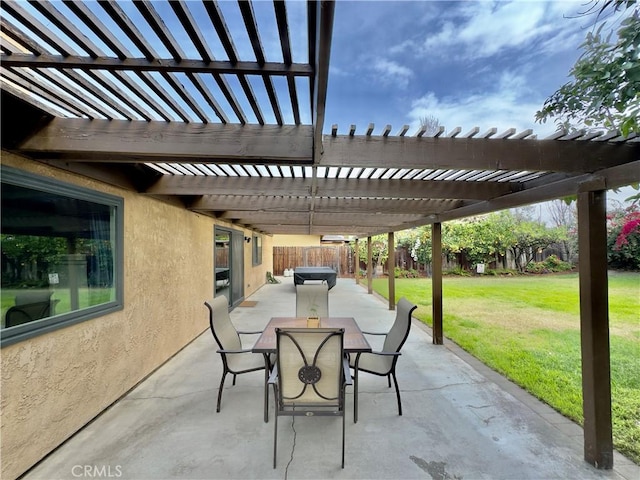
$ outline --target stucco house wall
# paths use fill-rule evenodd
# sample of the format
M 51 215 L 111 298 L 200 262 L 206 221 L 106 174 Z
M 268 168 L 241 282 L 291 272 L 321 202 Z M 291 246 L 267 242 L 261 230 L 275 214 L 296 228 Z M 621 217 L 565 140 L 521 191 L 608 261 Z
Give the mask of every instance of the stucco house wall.
M 244 256 L 245 274 L 244 281 L 245 297 L 248 296 L 266 283 L 266 276 L 267 272 L 273 272 L 273 236 L 267 235 L 262 235 L 262 265 L 254 267 L 252 266 L 253 256 L 253 242 L 250 244 L 244 243 Z
M 314 246 L 321 246 L 321 235 L 273 235 L 273 246 L 299 247 Z
M 22 474 L 208 328 L 208 314 L 202 302 L 213 296 L 213 219 L 152 198 L 105 184 L 2 151 L 2 164 L 121 197 L 124 201 L 124 308 L 120 311 L 80 323 L 7 346 L 1 352 L 2 386 L 0 396 L 2 479 L 12 479 Z M 272 238 L 265 236 L 263 240 L 263 264 L 253 268 L 251 244 L 245 244 L 245 298 L 265 284 L 266 272 L 272 269 Z

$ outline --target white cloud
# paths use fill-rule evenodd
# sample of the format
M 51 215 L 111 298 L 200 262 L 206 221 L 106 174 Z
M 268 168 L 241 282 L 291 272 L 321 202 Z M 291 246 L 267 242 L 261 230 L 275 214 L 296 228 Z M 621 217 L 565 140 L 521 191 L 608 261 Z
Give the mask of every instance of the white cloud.
M 379 58 L 374 61 L 372 68 L 378 76 L 378 78 L 382 83 L 395 85 L 404 88 L 408 85 L 410 79 L 413 75 L 412 70 L 396 62 L 380 58 Z
M 571 2 L 495 2 L 481 1 L 479 2 L 461 2 L 461 8 L 451 12 L 448 19 L 440 24 L 439 30 L 425 38 L 423 46 L 425 52 L 447 55 L 454 54 L 464 58 L 472 57 L 488 57 L 499 53 L 509 48 L 524 48 L 547 49 L 552 47 L 556 50 L 570 47 L 576 43 L 566 43 L 581 27 L 580 22 L 568 20 L 562 14 L 575 9 Z M 544 43 L 538 43 L 544 38 Z
M 344 70 L 339 67 L 334 65 L 330 65 L 329 68 L 329 76 L 331 77 L 338 76 L 343 77 L 347 77 L 353 75 L 349 72 Z
M 541 103 L 527 95 L 526 78 L 508 72 L 503 74 L 495 89 L 481 93 L 472 93 L 455 97 L 438 98 L 432 91 L 413 101 L 408 115 L 415 128 L 419 125 L 421 117 L 432 115 L 438 119 L 441 125 L 446 126 L 446 134 L 460 125 L 463 134 L 475 127 L 480 127 L 480 135 L 492 127 L 497 127 L 498 134 L 512 127 L 518 132 L 530 128 L 541 138 L 545 137 L 555 131 L 555 126 L 549 123 L 540 125 L 535 122 L 535 112 L 540 109 Z

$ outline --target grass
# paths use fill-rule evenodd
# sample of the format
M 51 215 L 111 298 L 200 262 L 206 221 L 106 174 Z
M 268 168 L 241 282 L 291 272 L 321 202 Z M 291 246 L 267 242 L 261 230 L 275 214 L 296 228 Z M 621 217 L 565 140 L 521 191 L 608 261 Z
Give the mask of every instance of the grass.
M 443 284 L 444 335 L 492 368 L 503 374 L 570 419 L 583 424 L 578 274 L 573 274 L 508 277 L 444 277 Z M 612 273 L 609 278 L 609 304 L 613 434 L 615 448 L 636 463 L 640 462 L 640 273 Z M 432 324 L 431 299 L 431 281 L 427 279 L 395 279 L 396 298 L 406 297 L 418 306 L 414 316 L 428 325 Z M 386 278 L 373 280 L 373 290 L 388 298 L 388 282 Z
M 79 289 L 78 294 L 78 298 L 79 308 L 85 308 L 107 302 L 112 301 L 115 293 L 113 288 L 108 288 L 84 287 Z M 2 288 L 0 291 L 0 317 L 3 323 L 7 311 L 11 306 L 15 305 L 15 296 L 26 291 L 47 291 L 50 289 L 24 289 Z M 69 290 L 64 288 L 58 288 L 52 293 L 51 300 L 59 300 L 55 307 L 55 313 L 58 314 L 66 313 L 72 310 Z

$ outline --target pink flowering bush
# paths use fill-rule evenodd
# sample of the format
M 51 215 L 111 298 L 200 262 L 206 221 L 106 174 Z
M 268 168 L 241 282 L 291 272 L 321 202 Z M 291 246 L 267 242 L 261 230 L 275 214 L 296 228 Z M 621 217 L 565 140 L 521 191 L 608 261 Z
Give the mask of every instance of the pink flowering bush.
M 640 270 L 640 211 L 637 204 L 634 204 L 624 210 L 616 211 L 608 215 L 608 258 L 609 266 L 615 269 L 636 270 Z

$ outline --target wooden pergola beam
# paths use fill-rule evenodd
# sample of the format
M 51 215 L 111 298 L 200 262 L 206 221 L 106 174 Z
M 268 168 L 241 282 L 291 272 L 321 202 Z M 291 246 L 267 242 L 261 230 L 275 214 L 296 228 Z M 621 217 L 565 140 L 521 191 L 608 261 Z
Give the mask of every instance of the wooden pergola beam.
M 57 159 L 88 162 L 94 161 L 109 162 L 188 162 L 203 163 L 214 162 L 245 163 L 266 161 L 297 163 L 310 162 L 312 157 L 312 126 L 296 126 L 213 124 L 110 120 L 67 119 L 55 118 L 37 133 L 23 142 L 19 147 L 23 153 L 36 158 Z
M 264 195 L 303 196 L 309 195 L 310 179 L 303 180 L 288 178 L 250 177 L 219 177 L 197 176 L 167 176 L 161 177 L 143 193 L 161 195 L 206 195 L 214 193 L 220 195 L 237 195 L 260 196 Z
M 416 221 L 421 215 L 409 214 L 403 215 L 391 214 L 359 215 L 356 220 L 351 213 L 340 213 L 322 214 L 314 212 L 314 226 L 318 227 L 327 226 L 340 227 L 343 229 L 348 226 L 355 225 L 361 227 L 376 227 L 382 222 L 393 226 L 400 227 L 403 222 Z M 272 224 L 276 223 L 289 224 L 304 224 L 308 225 L 310 212 L 289 212 L 285 215 L 279 212 L 227 210 L 216 216 L 218 218 L 237 221 L 243 224 Z
M 365 136 L 337 136 L 325 135 L 323 141 L 324 152 L 319 166 L 386 168 L 396 165 L 402 168 L 468 170 L 482 170 L 547 171 L 577 173 L 586 173 L 637 160 L 640 156 L 640 144 L 546 140 L 465 138 Z
M 394 199 L 471 199 L 482 200 L 496 197 L 512 192 L 516 186 L 507 183 L 489 182 L 477 182 L 462 184 L 458 182 L 364 179 L 335 179 L 319 178 L 316 197 L 336 197 L 328 202 L 340 202 L 340 198 L 383 199 L 388 198 L 389 205 L 393 205 Z M 200 176 L 172 176 L 166 175 L 157 180 L 145 193 L 169 195 L 205 195 L 209 194 L 232 195 L 251 195 L 294 196 L 311 197 L 312 178 L 226 177 Z
M 309 62 L 314 64 L 314 80 L 312 84 L 312 114 L 314 129 L 314 165 L 319 163 L 323 153 L 323 142 L 322 135 L 324 123 L 326 99 L 328 84 L 330 56 L 331 50 L 334 13 L 335 9 L 335 1 L 324 1 L 317 2 L 310 2 L 307 8 L 319 8 L 310 18 L 314 18 L 317 22 L 312 31 L 315 35 L 313 43 L 315 56 L 309 58 Z
M 398 199 L 327 198 L 317 198 L 314 204 L 314 211 L 318 213 L 338 213 L 347 211 L 352 214 L 377 213 L 391 213 L 404 214 L 408 212 L 423 215 L 427 215 L 445 211 L 463 203 L 459 200 L 440 200 L 422 199 L 418 200 Z M 311 206 L 310 197 L 295 197 L 287 198 L 278 196 L 236 195 L 204 195 L 192 201 L 188 208 L 195 211 L 212 211 L 235 210 L 264 211 L 285 213 L 299 211 L 309 211 Z
M 516 184 L 511 184 L 507 182 L 466 182 L 423 180 L 370 179 L 333 178 L 335 179 L 320 178 L 317 182 L 318 186 L 317 195 L 321 197 L 355 197 L 378 198 L 415 199 L 455 199 L 486 200 L 511 193 L 521 188 Z
M 600 171 L 595 175 L 582 175 L 575 177 L 570 177 L 556 182 L 527 189 L 501 197 L 455 209 L 438 216 L 438 220 L 442 222 L 514 207 L 552 200 L 577 194 L 581 184 L 599 182 L 607 189 L 619 188 L 640 181 L 640 160 Z

